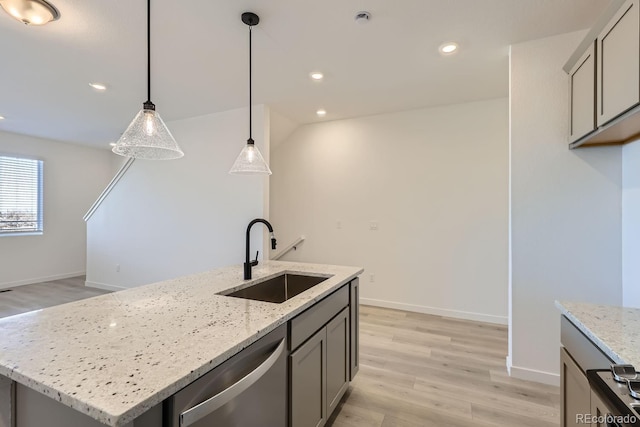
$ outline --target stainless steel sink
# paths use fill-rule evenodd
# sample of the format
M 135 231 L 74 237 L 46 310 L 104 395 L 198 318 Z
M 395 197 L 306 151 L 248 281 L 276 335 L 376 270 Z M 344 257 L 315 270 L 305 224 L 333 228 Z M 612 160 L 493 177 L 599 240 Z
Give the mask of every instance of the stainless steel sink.
M 276 303 L 281 303 L 305 291 L 326 280 L 329 277 L 323 277 L 294 274 L 282 274 L 282 275 L 260 282 L 239 290 L 230 293 L 222 292 L 218 294 L 234 297 Z

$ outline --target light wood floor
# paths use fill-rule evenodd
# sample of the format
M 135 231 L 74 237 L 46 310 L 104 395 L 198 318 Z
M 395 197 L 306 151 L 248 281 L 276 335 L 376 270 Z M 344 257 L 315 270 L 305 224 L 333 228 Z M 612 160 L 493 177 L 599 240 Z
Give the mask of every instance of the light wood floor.
M 360 328 L 361 360 L 360 370 L 327 427 L 464 427 L 468 426 L 537 427 L 559 426 L 559 388 L 515 379 L 508 376 L 505 366 L 507 350 L 507 328 L 502 326 L 365 306 L 361 306 Z M 84 286 L 84 276 L 75 278 L 17 287 L 10 292 L 0 292 L 0 317 L 16 314 L 102 294 L 109 292 Z
M 71 278 L 20 286 L 12 288 L 0 290 L 0 318 L 35 310 L 108 293 L 108 291 L 92 288 L 84 286 L 85 276 L 79 276 Z
M 508 376 L 505 366 L 507 350 L 507 328 L 502 326 L 365 306 L 361 306 L 360 328 L 361 364 L 360 370 L 342 402 L 338 413 L 327 425 L 334 427 L 420 427 L 473 426 L 536 427 L 559 426 L 559 388 L 515 379 Z

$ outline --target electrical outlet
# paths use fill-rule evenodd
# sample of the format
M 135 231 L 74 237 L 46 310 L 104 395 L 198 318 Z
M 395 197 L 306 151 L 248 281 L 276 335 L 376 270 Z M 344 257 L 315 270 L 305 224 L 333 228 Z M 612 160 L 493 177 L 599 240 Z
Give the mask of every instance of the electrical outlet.
M 120 272 L 120 264 L 116 264 L 115 268 L 116 272 Z
M 370 281 L 371 283 L 375 282 L 375 276 L 374 274 L 370 274 Z
M 371 231 L 377 231 L 379 227 L 378 221 L 373 220 L 371 221 L 370 222 L 370 227 L 369 227 Z

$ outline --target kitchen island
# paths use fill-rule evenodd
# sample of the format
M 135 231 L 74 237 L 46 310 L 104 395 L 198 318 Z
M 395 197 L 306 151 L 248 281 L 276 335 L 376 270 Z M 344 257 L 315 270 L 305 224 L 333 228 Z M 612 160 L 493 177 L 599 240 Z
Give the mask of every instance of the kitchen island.
M 0 402 L 6 402 L 13 395 L 8 384 L 15 382 L 47 396 L 108 426 L 117 427 L 127 424 L 207 373 L 242 350 L 358 277 L 363 268 L 267 261 L 254 268 L 254 280 L 244 281 L 242 266 L 233 266 L 174 279 L 6 318 L 0 320 L 0 394 Z M 286 272 L 328 278 L 308 290 L 280 304 L 238 298 L 217 294 L 232 292 Z M 0 404 L 0 427 L 11 418 L 13 409 Z

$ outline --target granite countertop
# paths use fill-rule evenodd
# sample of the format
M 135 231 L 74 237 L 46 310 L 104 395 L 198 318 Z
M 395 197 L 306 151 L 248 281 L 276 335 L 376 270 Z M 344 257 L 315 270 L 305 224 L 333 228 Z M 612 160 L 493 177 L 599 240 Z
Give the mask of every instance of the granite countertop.
M 227 267 L 104 295 L 45 309 L 0 319 L 0 374 L 42 393 L 107 425 L 117 427 L 126 424 L 316 302 L 363 272 L 363 268 L 270 261 L 266 261 L 253 268 L 253 280 L 244 282 L 242 265 Z M 331 277 L 325 281 L 281 304 L 277 304 L 216 295 L 222 291 L 241 288 L 258 280 L 275 276 L 287 272 Z
M 556 305 L 565 316 L 575 325 L 607 355 L 616 363 L 631 364 L 640 369 L 640 309 L 615 306 L 609 306 L 570 302 L 560 302 L 556 301 Z

